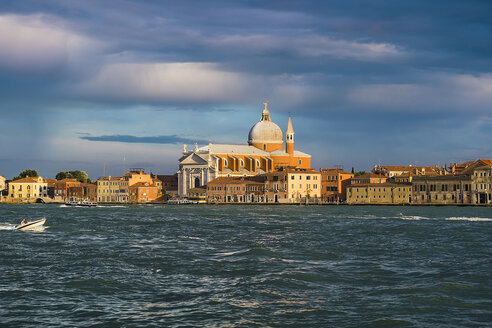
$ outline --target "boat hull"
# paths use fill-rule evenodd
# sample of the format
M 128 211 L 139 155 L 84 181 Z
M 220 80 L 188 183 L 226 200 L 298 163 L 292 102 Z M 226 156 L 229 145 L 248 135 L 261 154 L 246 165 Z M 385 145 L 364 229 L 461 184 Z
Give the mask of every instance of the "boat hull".
M 17 230 L 33 230 L 40 227 L 41 226 L 43 226 L 46 221 L 46 219 L 44 218 L 42 219 L 41 219 L 33 221 L 18 225 L 14 228 Z

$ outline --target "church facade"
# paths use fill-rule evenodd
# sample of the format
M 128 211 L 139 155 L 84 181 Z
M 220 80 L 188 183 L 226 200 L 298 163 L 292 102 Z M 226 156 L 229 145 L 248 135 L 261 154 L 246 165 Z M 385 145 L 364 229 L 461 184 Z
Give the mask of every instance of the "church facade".
M 250 129 L 248 137 L 248 144 L 239 145 L 233 144 L 209 144 L 200 148 L 196 143 L 193 150 L 188 150 L 185 144 L 183 150 L 183 156 L 179 159 L 178 180 L 178 194 L 182 197 L 186 196 L 189 189 L 203 186 L 213 179 L 220 177 L 230 177 L 253 176 L 270 172 L 286 167 L 307 169 L 311 168 L 311 155 L 302 152 L 294 149 L 294 131 L 290 114 L 284 139 L 283 133 L 279 126 L 272 121 L 267 101 L 264 106 L 260 120 Z

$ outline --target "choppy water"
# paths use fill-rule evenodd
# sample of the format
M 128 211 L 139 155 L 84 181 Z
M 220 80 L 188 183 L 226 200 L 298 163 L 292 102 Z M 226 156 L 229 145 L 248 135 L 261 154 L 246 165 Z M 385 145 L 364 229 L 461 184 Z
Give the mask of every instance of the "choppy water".
M 121 327 L 190 327 L 468 327 L 491 326 L 492 318 L 491 256 L 492 208 L 406 207 L 183 206 L 112 206 L 97 208 L 66 208 L 55 205 L 0 205 L 0 327 L 53 327 L 68 326 Z M 41 232 L 12 231 L 12 227 L 22 217 L 47 217 L 46 229 Z

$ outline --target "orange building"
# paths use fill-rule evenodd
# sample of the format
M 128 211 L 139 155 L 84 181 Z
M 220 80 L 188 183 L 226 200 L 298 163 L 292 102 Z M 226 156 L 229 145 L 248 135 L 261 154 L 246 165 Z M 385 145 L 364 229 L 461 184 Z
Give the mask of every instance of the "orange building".
M 333 168 L 328 168 L 324 169 L 320 168 L 322 189 L 321 193 L 322 197 L 322 201 L 328 203 L 338 203 L 346 201 L 346 190 L 351 181 L 350 179 L 354 177 L 353 173 L 346 172 L 342 170 Z
M 188 189 L 202 186 L 219 177 L 241 177 L 258 175 L 289 167 L 294 168 L 311 169 L 311 155 L 294 149 L 294 131 L 291 117 L 289 116 L 284 140 L 283 133 L 279 126 L 272 121 L 268 107 L 268 101 L 265 101 L 260 121 L 251 128 L 249 132 L 247 145 L 222 144 L 211 144 L 200 148 L 196 143 L 193 151 L 188 151 L 184 144 L 183 155 L 179 160 L 178 181 L 178 194 L 186 197 Z
M 160 194 L 159 195 L 160 188 L 154 184 L 147 182 L 138 182 L 128 187 L 129 195 L 129 203 L 147 203 L 154 200 L 158 198 Z
M 62 200 L 65 201 L 69 200 L 68 193 L 68 189 L 72 187 L 78 187 L 82 185 L 83 184 L 75 179 L 66 178 L 66 179 L 59 180 L 54 183 L 54 193 L 55 199 L 57 198 Z

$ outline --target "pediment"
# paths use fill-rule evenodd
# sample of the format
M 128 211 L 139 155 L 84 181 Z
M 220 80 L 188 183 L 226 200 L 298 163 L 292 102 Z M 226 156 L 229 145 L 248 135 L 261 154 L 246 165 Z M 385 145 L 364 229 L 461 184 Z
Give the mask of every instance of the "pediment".
M 194 164 L 198 165 L 203 164 L 208 164 L 208 162 L 206 160 L 194 153 L 192 153 L 181 161 L 180 160 L 180 164 Z

